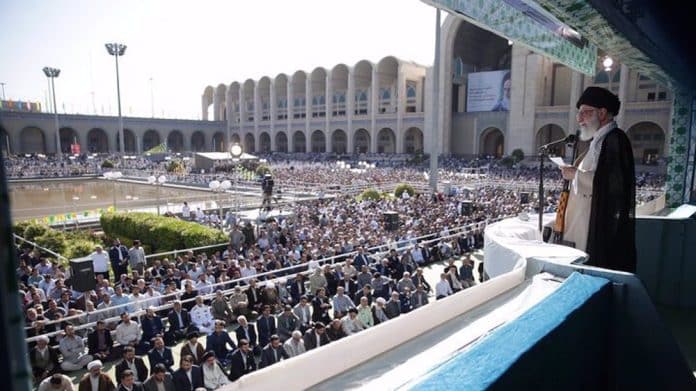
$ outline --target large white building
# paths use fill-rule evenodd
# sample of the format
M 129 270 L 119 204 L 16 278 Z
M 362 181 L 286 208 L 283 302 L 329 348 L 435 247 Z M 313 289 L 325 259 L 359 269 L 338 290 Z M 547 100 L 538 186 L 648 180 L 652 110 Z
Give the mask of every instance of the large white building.
M 438 149 L 442 154 L 503 156 L 519 148 L 527 155 L 534 155 L 539 145 L 561 138 L 576 131 L 575 103 L 586 86 L 595 85 L 605 87 L 617 94 L 623 104 L 617 123 L 629 133 L 638 162 L 649 155 L 662 157 L 667 154 L 672 104 L 671 92 L 615 60 L 611 70 L 606 71 L 601 64 L 603 57 L 599 56 L 596 76 L 589 77 L 456 17 L 448 16 L 442 28 L 438 108 L 433 110 L 433 67 L 426 67 L 389 56 L 373 63 L 365 59 L 351 66 L 340 64 L 328 69 L 319 67 L 310 72 L 300 70 L 293 73 L 206 87 L 202 97 L 203 119 L 226 122 L 229 138 L 249 151 L 262 152 L 410 153 L 420 151 L 429 152 L 432 139 L 431 115 L 438 114 Z M 467 111 L 467 85 L 470 74 L 510 69 L 511 83 L 509 111 Z

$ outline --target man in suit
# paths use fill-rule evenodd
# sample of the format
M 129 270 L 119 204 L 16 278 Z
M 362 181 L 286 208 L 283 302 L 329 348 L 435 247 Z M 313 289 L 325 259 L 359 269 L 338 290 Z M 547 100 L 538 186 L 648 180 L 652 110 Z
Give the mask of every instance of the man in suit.
M 326 334 L 325 325 L 321 322 L 316 322 L 312 328 L 308 329 L 303 336 L 305 348 L 308 351 L 318 347 L 323 346 L 331 342 Z
M 261 361 L 259 367 L 262 368 L 272 365 L 282 360 L 290 358 L 289 356 L 283 347 L 279 337 L 275 334 L 270 337 L 270 342 L 263 348 L 261 356 Z
M 116 379 L 121 379 L 125 370 L 130 370 L 138 382 L 142 383 L 148 378 L 148 370 L 142 358 L 135 356 L 135 349 L 130 346 L 126 346 L 123 350 L 123 359 L 120 363 L 116 365 L 115 370 Z
M 97 391 L 115 391 L 116 387 L 110 377 L 106 374 L 102 372 L 103 363 L 99 360 L 94 360 L 87 364 L 88 373 L 83 376 L 78 385 L 78 391 L 93 391 L 93 380 L 97 385 Z
M 299 319 L 293 312 L 292 306 L 288 305 L 284 305 L 284 312 L 277 317 L 277 333 L 281 339 L 281 343 L 289 339 L 293 331 L 299 329 L 300 325 Z
M 238 344 L 239 348 L 230 356 L 230 365 L 231 365 L 229 378 L 232 382 L 243 376 L 256 370 L 256 362 L 249 342 L 245 339 L 239 339 Z
M 165 339 L 168 345 L 172 345 L 177 341 L 184 339 L 188 333 L 191 322 L 190 316 L 187 310 L 183 309 L 181 302 L 177 300 L 173 304 L 173 308 L 168 315 L 169 327 Z
M 143 389 L 141 383 L 135 383 L 135 375 L 132 370 L 127 369 L 122 372 L 120 377 L 118 378 L 120 383 L 117 391 L 142 391 Z
M 151 306 L 146 309 L 146 315 L 143 317 L 141 317 L 141 327 L 143 331 L 142 340 L 146 342 L 150 342 L 153 338 L 159 335 L 164 335 L 165 329 L 163 323 L 161 319 L 155 312 L 155 307 Z
M 171 348 L 165 346 L 163 339 L 160 337 L 155 337 L 153 341 L 154 346 L 155 347 L 148 352 L 148 357 L 151 371 L 151 375 L 155 373 L 154 370 L 158 365 L 162 365 L 169 373 L 173 372 L 171 367 L 174 365 L 174 361 L 173 354 Z
M 301 296 L 300 301 L 293 309 L 293 313 L 296 315 L 299 321 L 299 329 L 304 333 L 310 326 L 312 320 L 311 315 L 311 307 L 308 300 L 307 296 Z
M 180 353 L 180 357 L 187 356 L 191 356 L 194 364 L 198 365 L 202 362 L 205 351 L 202 345 L 198 341 L 199 334 L 195 331 L 191 331 L 187 336 L 187 341 L 182 347 Z
M 200 387 L 204 387 L 203 376 L 200 366 L 193 365 L 194 361 L 193 357 L 189 355 L 183 355 L 180 362 L 180 367 L 173 375 L 173 379 L 176 391 L 193 391 Z
M 306 294 L 306 289 L 304 281 L 305 281 L 303 274 L 298 273 L 290 282 L 288 285 L 288 289 L 292 298 L 293 303 L 299 303 L 301 297 Z
M 112 358 L 113 341 L 109 330 L 107 329 L 103 320 L 99 320 L 96 324 L 96 329 L 88 335 L 88 354 L 92 355 L 94 358 L 106 361 Z
M 167 369 L 164 364 L 160 363 L 153 366 L 152 371 L 152 375 L 143 383 L 143 387 L 144 391 L 159 391 L 158 385 L 162 385 L 164 390 L 165 391 L 175 391 L 175 386 L 172 375 Z
M 225 322 L 221 320 L 217 320 L 215 323 L 215 331 L 206 338 L 206 352 L 213 351 L 223 366 L 227 366 L 227 357 L 236 347 L 236 346 L 225 329 Z M 232 349 L 227 349 L 229 345 Z
M 353 265 L 357 270 L 361 270 L 363 265 L 368 266 L 368 268 L 370 264 L 370 260 L 367 254 L 365 254 L 364 249 L 362 246 L 358 248 L 358 254 L 354 257 L 353 261 Z
M 239 326 L 235 331 L 237 342 L 243 339 L 247 341 L 251 347 L 252 350 L 257 350 L 257 335 L 254 326 L 249 324 L 245 316 L 240 316 L 236 319 Z
M 277 329 L 276 324 L 276 320 L 271 314 L 271 307 L 267 305 L 263 307 L 262 315 L 256 320 L 256 325 L 258 332 L 258 346 L 265 347 L 268 343 L 270 339 L 271 335 L 276 334 Z
M 114 281 L 119 281 L 121 274 L 127 274 L 128 260 L 129 256 L 127 247 L 121 244 L 118 238 L 114 240 L 113 245 L 108 252 L 109 259 L 114 273 Z

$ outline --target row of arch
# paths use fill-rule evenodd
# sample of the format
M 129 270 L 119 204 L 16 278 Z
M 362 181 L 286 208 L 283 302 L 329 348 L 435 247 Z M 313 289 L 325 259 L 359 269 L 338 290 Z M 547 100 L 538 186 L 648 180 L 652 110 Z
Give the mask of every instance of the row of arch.
M 331 149 L 328 151 L 327 136 L 323 130 L 314 130 L 309 137 L 309 144 L 304 131 L 298 130 L 292 133 L 291 139 L 283 130 L 275 133 L 275 152 L 305 152 L 366 153 L 371 151 L 371 136 L 368 130 L 361 128 L 353 133 L 352 139 L 353 151 L 348 151 L 348 136 L 345 130 L 337 129 L 330 133 Z M 119 135 L 116 136 L 116 144 L 112 145 L 106 131 L 97 127 L 88 131 L 84 141 L 73 128 L 61 128 L 60 132 L 62 152 L 66 153 L 70 152 L 70 144 L 79 143 L 83 152 L 104 153 L 115 151 L 119 141 Z M 45 153 L 50 140 L 43 129 L 34 126 L 23 128 L 19 135 L 19 152 L 24 153 Z M 141 140 L 137 140 L 134 132 L 129 129 L 124 129 L 125 141 L 125 152 L 132 153 L 146 151 L 162 143 L 159 132 L 153 130 L 146 131 Z M 213 151 L 225 151 L 229 147 L 224 132 L 215 132 L 210 140 L 211 144 L 207 145 L 205 132 L 197 131 L 191 135 L 190 146 L 192 152 Z M 232 143 L 243 145 L 246 152 L 271 153 L 271 135 L 264 131 L 259 135 L 257 148 L 257 141 L 254 133 L 245 133 L 243 140 L 238 133 L 232 135 Z M 423 153 L 423 133 L 420 128 L 412 127 L 404 132 L 403 149 L 404 153 Z M 377 153 L 397 153 L 397 138 L 394 131 L 387 127 L 380 130 L 377 134 Z M 171 152 L 185 152 L 185 146 L 183 133 L 175 129 L 166 136 L 166 145 Z M 6 142 L 9 144 L 9 135 Z
M 234 82 L 228 85 L 220 84 L 216 87 L 206 86 L 203 95 L 203 115 L 205 119 L 225 120 L 229 119 L 236 122 L 267 120 L 273 115 L 278 119 L 303 118 L 309 115 L 313 117 L 336 116 L 346 115 L 347 110 L 352 108 L 355 114 L 361 115 L 368 114 L 372 99 L 376 100 L 378 113 L 396 112 L 398 94 L 403 94 L 407 105 L 406 111 L 416 111 L 418 91 L 422 84 L 422 79 L 425 75 L 425 68 L 415 65 L 405 68 L 402 61 L 392 56 L 387 56 L 375 64 L 367 60 L 361 60 L 352 67 L 343 64 L 339 64 L 330 69 L 318 67 L 311 72 L 299 70 L 290 75 L 281 73 L 272 78 L 265 76 L 258 80 L 248 79 L 242 83 Z M 406 72 L 406 68 L 411 73 L 400 80 L 399 74 Z M 213 118 L 209 118 L 208 109 L 213 105 Z M 375 95 L 370 94 L 374 87 Z M 256 114 L 262 118 L 255 118 Z
M 59 132 L 62 152 L 67 153 L 71 151 L 71 144 L 79 144 L 82 152 L 99 153 L 108 153 L 116 150 L 120 142 L 120 134 L 116 134 L 115 141 L 111 139 L 105 130 L 100 128 L 92 128 L 83 138 L 74 128 L 62 127 Z M 131 129 L 124 129 L 125 149 L 126 153 L 136 153 L 146 151 L 165 142 L 169 150 L 173 152 L 184 152 L 186 148 L 185 140 L 183 132 L 176 130 L 170 131 L 165 138 L 161 137 L 159 132 L 155 130 L 147 130 L 139 140 Z M 30 126 L 21 130 L 19 134 L 19 148 L 22 153 L 46 153 L 48 144 L 54 139 L 42 129 L 38 127 Z M 206 134 L 202 131 L 195 131 L 190 137 L 190 149 L 195 152 L 208 150 L 208 144 L 206 140 Z M 224 132 L 215 132 L 211 139 L 212 147 L 223 145 L 225 136 Z
M 648 162 L 652 158 L 665 156 L 665 141 L 666 137 L 665 132 L 660 126 L 652 122 L 645 121 L 634 124 L 626 131 L 631 143 L 633 149 L 634 159 L 638 161 Z M 485 128 L 480 134 L 479 140 L 479 155 L 501 157 L 512 152 L 505 150 L 505 138 L 503 130 L 493 127 Z M 538 129 L 535 136 L 535 150 L 538 150 L 541 145 L 547 144 L 557 140 L 561 140 L 567 136 L 566 132 L 559 126 L 554 124 L 548 124 Z M 563 143 L 549 147 L 549 153 L 553 155 L 565 157 L 567 151 Z
M 304 132 L 300 130 L 293 132 L 290 140 L 286 132 L 280 131 L 275 134 L 275 152 L 294 153 L 304 153 L 308 152 L 319 153 L 329 152 L 342 154 L 349 153 L 367 153 L 371 151 L 372 140 L 368 130 L 361 128 L 352 133 L 352 150 L 348 150 L 349 146 L 347 133 L 342 129 L 335 129 L 330 136 L 330 150 L 327 141 L 327 134 L 321 130 L 314 130 L 310 135 L 308 140 Z M 238 133 L 233 133 L 231 137 L 232 143 L 238 143 L 243 146 L 245 151 L 254 151 L 262 153 L 267 153 L 272 151 L 271 135 L 267 132 L 261 132 L 258 138 L 258 147 L 256 138 L 253 133 L 246 133 L 243 137 Z M 397 138 L 395 132 L 390 128 L 382 128 L 377 134 L 376 153 L 397 153 Z M 403 142 L 403 152 L 408 153 L 423 153 L 423 134 L 420 128 L 412 127 L 405 132 Z

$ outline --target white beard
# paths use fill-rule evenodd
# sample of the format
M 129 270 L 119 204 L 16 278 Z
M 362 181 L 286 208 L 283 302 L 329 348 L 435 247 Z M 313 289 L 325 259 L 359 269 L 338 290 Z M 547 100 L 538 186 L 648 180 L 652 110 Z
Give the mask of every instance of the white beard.
M 585 121 L 585 125 L 580 127 L 581 132 L 580 135 L 580 139 L 583 141 L 587 141 L 593 138 L 594 134 L 596 133 L 600 126 L 599 117 L 598 119 L 596 114 L 592 116 L 592 117 Z

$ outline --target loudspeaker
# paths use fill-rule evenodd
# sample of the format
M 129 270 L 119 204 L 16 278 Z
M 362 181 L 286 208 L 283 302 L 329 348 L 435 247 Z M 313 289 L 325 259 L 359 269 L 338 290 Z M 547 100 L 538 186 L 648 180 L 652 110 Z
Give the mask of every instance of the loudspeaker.
M 520 202 L 522 205 L 530 203 L 529 202 L 529 193 L 527 192 L 521 192 L 520 195 Z
M 473 211 L 473 206 L 474 206 L 472 201 L 462 201 L 460 214 L 466 216 L 470 216 Z
M 383 212 L 383 218 L 385 229 L 389 231 L 397 230 L 399 227 L 399 216 L 397 212 L 389 211 L 387 212 Z
M 90 258 L 85 260 L 70 260 L 70 266 L 72 271 L 71 280 L 72 289 L 79 292 L 83 292 L 95 289 L 96 285 L 93 262 Z

